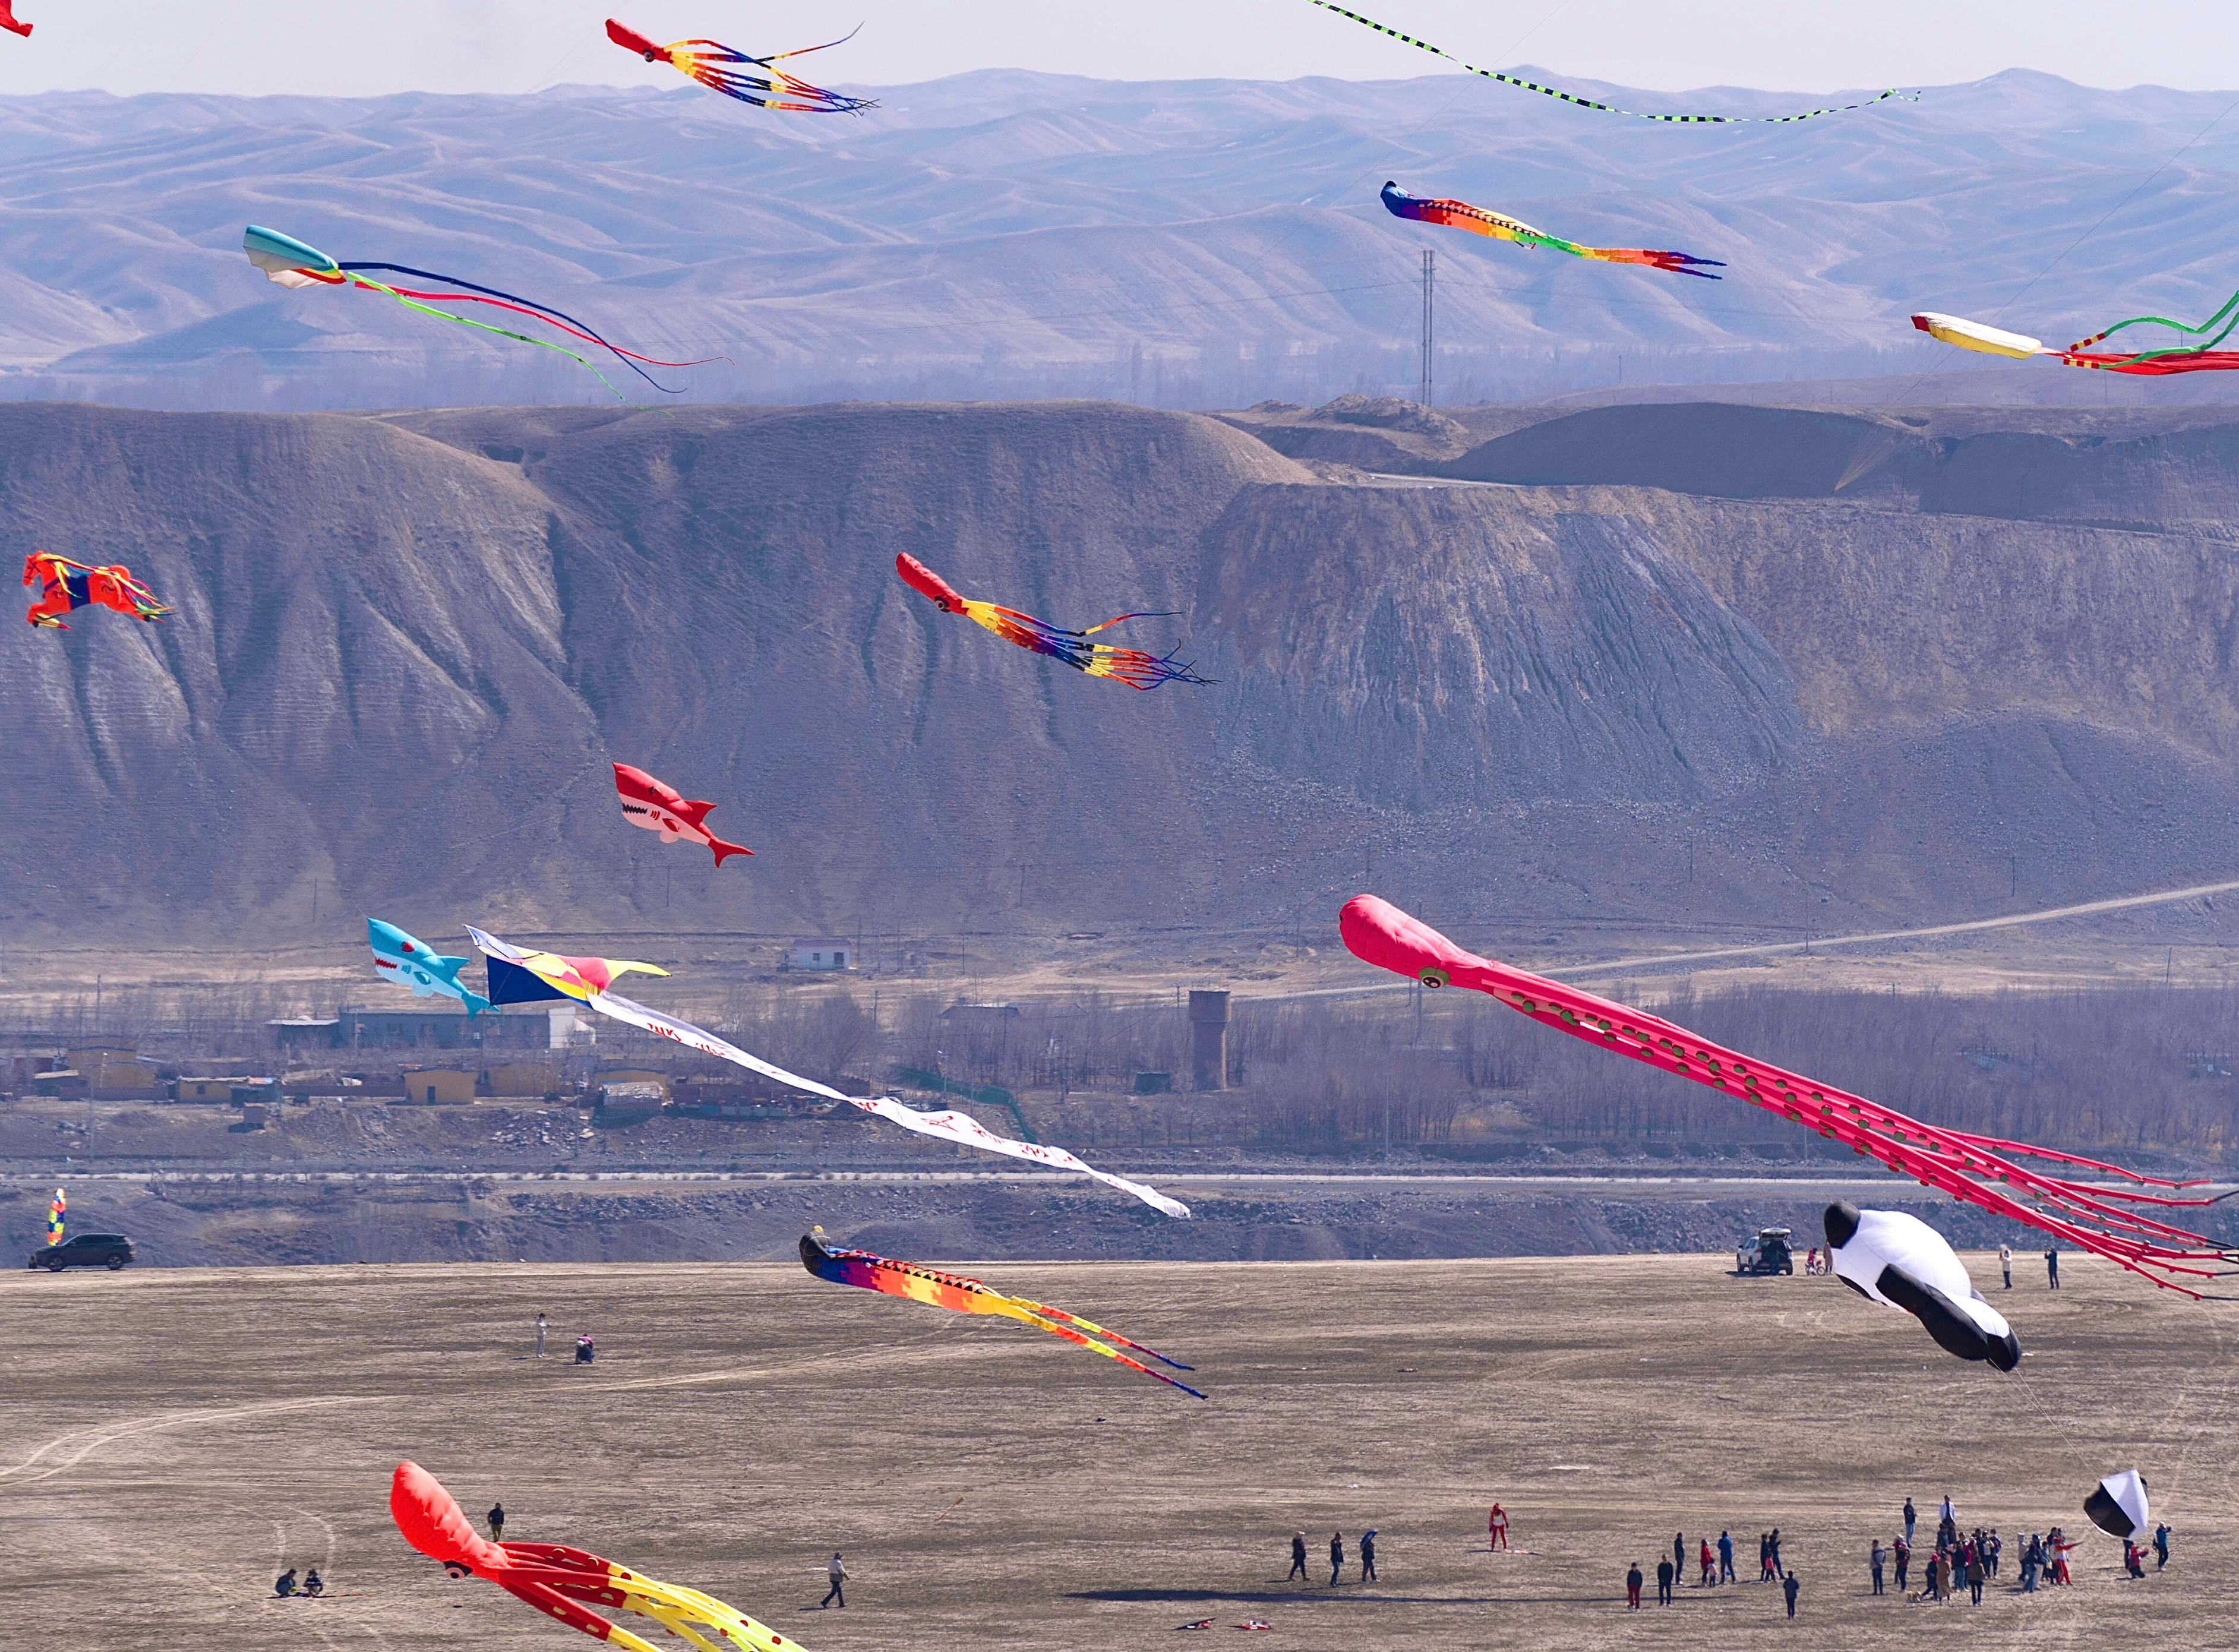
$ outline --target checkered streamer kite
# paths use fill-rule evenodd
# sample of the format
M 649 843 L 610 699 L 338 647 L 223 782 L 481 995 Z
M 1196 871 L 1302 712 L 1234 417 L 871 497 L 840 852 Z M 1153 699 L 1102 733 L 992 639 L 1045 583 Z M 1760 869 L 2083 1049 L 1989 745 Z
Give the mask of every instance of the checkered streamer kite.
M 1926 311 L 1910 317 L 1914 327 L 1939 341 L 1971 352 L 2020 359 L 2040 355 L 2052 357 L 2069 366 L 2147 376 L 2239 368 L 2239 351 L 2217 349 L 2239 327 L 2239 294 L 2236 294 L 2203 322 L 2195 325 L 2157 315 L 2142 315 L 2122 320 L 2062 349 L 2048 347 L 2041 340 L 1963 318 Z M 2135 352 L 2092 350 L 2089 348 L 2132 327 L 2162 327 L 2198 341 Z
M 2185 1282 L 2229 1277 L 2239 1257 L 2205 1236 L 2158 1220 L 2139 1207 L 2203 1209 L 2228 1198 L 2170 1196 L 2204 1183 L 2162 1180 L 2068 1153 L 1924 1124 L 1901 1112 L 1704 1040 L 1685 1028 L 1609 999 L 1466 952 L 1437 931 L 1378 897 L 1363 894 L 1348 902 L 1340 915 L 1343 941 L 1358 958 L 1432 988 L 1457 985 L 1477 989 L 1545 1025 L 1780 1114 L 1943 1193 L 2031 1226 L 2196 1299 L 2207 1294 Z M 2026 1158 L 2092 1171 L 2127 1185 L 2053 1177 L 2016 1162 Z
M 644 367 L 688 368 L 728 357 L 674 362 L 649 358 L 609 342 L 585 323 L 565 313 L 520 295 L 429 271 L 385 262 L 341 262 L 309 244 L 262 226 L 249 225 L 243 244 L 249 260 L 276 284 L 289 288 L 353 286 L 391 297 L 409 309 L 505 338 L 551 349 L 581 363 L 621 401 L 627 399 L 586 356 L 551 340 L 495 326 L 435 307 L 429 301 L 484 305 L 516 314 L 608 352 L 664 395 L 683 394 L 653 379 Z M 382 272 L 421 282 L 438 283 L 444 291 L 392 285 L 373 279 L 367 272 Z
M 409 1460 L 395 1470 L 390 1496 L 391 1516 L 411 1547 L 441 1563 L 452 1577 L 480 1576 L 561 1622 L 627 1652 L 658 1652 L 654 1643 L 589 1608 L 595 1607 L 644 1616 L 665 1633 L 707 1652 L 800 1652 L 799 1644 L 707 1594 L 660 1582 L 588 1551 L 553 1544 L 491 1542 L 477 1535 L 455 1498 L 430 1473 Z
M 998 1292 L 978 1280 L 879 1256 L 867 1251 L 829 1248 L 813 1234 L 801 1237 L 800 1250 L 804 1267 L 819 1278 L 966 1313 L 1007 1317 L 1073 1342 L 1203 1399 L 1206 1395 L 1109 1344 L 1115 1343 L 1178 1370 L 1193 1369 L 1082 1317 L 1040 1303 Z
M 859 114 L 878 106 L 874 101 L 845 95 L 814 85 L 776 66 L 781 61 L 845 43 L 856 32 L 824 44 L 759 58 L 711 39 L 688 39 L 662 46 L 611 18 L 605 26 L 614 43 L 637 53 L 648 63 L 665 62 L 701 84 L 749 104 L 778 111 Z
M 1725 264 L 1677 251 L 1591 247 L 1549 235 L 1516 219 L 1454 199 L 1432 199 L 1413 196 L 1388 181 L 1381 191 L 1382 202 L 1393 216 L 1407 220 L 1464 229 L 1482 236 L 1532 248 L 1543 248 L 1590 260 L 1653 268 L 1672 273 L 1714 280 L 1722 278 L 1709 272 Z
M 1690 113 L 1647 113 L 1628 110 L 1588 97 L 1510 75 L 1472 66 L 1446 50 L 1327 0 L 1310 0 L 1314 4 L 1385 36 L 1456 64 L 1471 74 L 1549 97 L 1585 109 L 1671 124 L 1730 124 L 1791 123 L 1830 115 L 1870 108 L 1890 100 L 1917 101 L 1917 96 L 1890 88 L 1859 103 L 1817 108 L 1785 115 L 1757 116 Z
M 1173 658 L 1088 641 L 1088 638 L 1132 619 L 1171 617 L 1163 612 L 1128 613 L 1079 631 L 1059 627 L 1017 610 L 966 597 L 914 557 L 901 554 L 895 559 L 898 575 L 945 613 L 960 614 L 1015 646 L 1053 658 L 1090 676 L 1115 679 L 1143 691 L 1173 681 L 1204 686 L 1210 682 Z

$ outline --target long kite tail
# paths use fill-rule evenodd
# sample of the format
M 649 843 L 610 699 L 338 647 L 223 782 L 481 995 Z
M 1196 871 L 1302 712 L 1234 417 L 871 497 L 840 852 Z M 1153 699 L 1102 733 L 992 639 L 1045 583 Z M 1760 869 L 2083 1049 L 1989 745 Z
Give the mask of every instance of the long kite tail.
M 1142 651 L 1088 641 L 1090 636 L 1135 617 L 1165 617 L 1153 613 L 1123 614 L 1082 631 L 1060 627 L 1018 610 L 965 598 L 962 609 L 967 617 L 1015 645 L 1058 660 L 1090 676 L 1114 679 L 1142 691 L 1175 681 L 1206 687 L 1211 680 L 1198 675 L 1189 663 Z
M 353 262 L 338 265 L 343 271 L 386 271 L 420 280 L 437 282 L 462 291 L 437 293 L 406 292 L 406 296 L 487 302 L 540 318 L 583 341 L 599 345 L 626 362 L 668 368 L 687 368 L 731 360 L 726 355 L 676 362 L 649 357 L 612 342 L 585 322 L 555 308 L 502 289 L 492 289 L 448 275 L 388 263 Z
M 1194 1368 L 1077 1315 L 1024 1298 L 1013 1298 L 1033 1310 L 1048 1317 L 1075 1327 L 1147 1356 L 1176 1370 L 1191 1370 Z
M 1465 230 L 1494 239 L 1561 252 L 1585 259 L 1655 268 L 1674 273 L 1717 280 L 1709 270 L 1725 268 L 1724 263 L 1673 250 L 1595 248 L 1549 234 L 1510 216 L 1458 199 L 1416 197 L 1387 181 L 1380 197 L 1388 210 L 1400 218 Z
M 2188 1296 L 2205 1294 L 2183 1282 L 2229 1277 L 2239 1254 L 2204 1235 L 2143 1215 L 2135 1206 L 2205 1210 L 2219 1198 L 2170 1197 L 2047 1176 L 2018 1161 L 2034 1156 L 2096 1168 L 2096 1162 L 1930 1125 L 1878 1104 L 1712 1043 L 1684 1028 L 1620 1003 L 1467 952 L 1435 930 L 1375 896 L 1361 895 L 1346 905 L 1340 921 L 1345 945 L 1363 960 L 1436 988 L 1455 984 L 1480 991 L 1544 1025 L 1773 1111 L 1951 1197 L 2031 1226 Z M 2186 1184 L 2117 1171 L 2134 1183 L 2178 1190 Z
M 1034 1304 L 991 1292 L 999 1306 L 992 1305 L 981 1310 L 996 1312 L 1033 1325 L 1051 1334 L 1088 1349 L 1200 1399 L 1208 1398 L 1204 1393 L 1127 1355 L 1065 1322 L 1045 1316 Z
M 1766 116 L 1750 116 L 1704 114 L 1644 113 L 1624 109 L 1556 88 L 1472 65 L 1438 47 L 1327 0 L 1310 0 L 1314 4 L 1385 36 L 1450 62 L 1474 75 L 1590 110 L 1666 123 L 1714 124 L 1791 123 L 1830 115 L 1870 108 L 1890 100 L 1917 101 L 1917 95 L 1892 88 L 1857 103 L 1812 109 L 1791 114 Z
M 755 106 L 796 112 L 858 114 L 878 106 L 875 100 L 860 98 L 818 87 L 775 66 L 780 60 L 823 50 L 853 37 L 853 32 L 840 41 L 758 57 L 718 41 L 699 38 L 676 42 L 664 49 L 684 74 L 705 85 Z M 765 70 L 768 79 L 747 74 L 728 65 L 751 66 Z M 809 100 L 806 102 L 778 101 L 777 93 Z M 755 92 L 772 93 L 773 97 L 754 96 Z
M 2235 293 L 2215 314 L 2196 326 L 2156 315 L 2127 318 L 2070 346 L 2066 355 L 2074 355 L 2121 331 L 2139 325 L 2156 325 L 2190 335 L 2201 341 L 2196 344 L 2173 346 L 2167 349 L 2143 353 L 2128 359 L 2140 362 L 2183 354 L 2197 354 L 2211 351 L 2239 327 L 2239 293 Z

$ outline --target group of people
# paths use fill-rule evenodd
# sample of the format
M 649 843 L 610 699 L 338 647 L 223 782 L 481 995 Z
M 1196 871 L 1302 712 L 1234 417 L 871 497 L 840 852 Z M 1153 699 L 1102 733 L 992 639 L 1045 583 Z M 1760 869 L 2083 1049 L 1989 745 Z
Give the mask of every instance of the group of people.
M 1944 1602 L 1963 1589 L 1973 1604 L 1980 1604 L 1986 1582 L 2000 1575 L 2004 1542 L 1995 1527 L 1961 1531 L 1952 1501 L 1947 1495 L 1939 1507 L 1934 1548 L 1924 1565 L 1921 1589 L 1910 1597 L 1915 1602 Z M 2082 1544 L 2056 1525 L 2045 1533 L 2030 1536 L 2019 1557 L 2019 1589 L 2024 1593 L 2073 1582 L 2067 1556 Z M 1877 1537 L 1871 1545 L 1869 1559 L 1872 1594 L 1884 1594 L 1884 1569 L 1893 1560 L 1895 1590 L 1903 1597 L 1909 1586 L 1917 1516 L 1910 1496 L 1903 1508 L 1903 1532 L 1887 1549 Z M 2126 1573 L 2143 1578 L 2147 1546 L 2124 1539 Z M 2165 1523 L 2156 1527 L 2151 1543 L 2158 1569 L 2167 1565 L 2170 1530 Z
M 1760 1535 L 1760 1582 L 1777 1581 L 1781 1583 L 1789 1616 L 1795 1617 L 1801 1585 L 1797 1575 L 1784 1569 L 1780 1555 L 1781 1535 L 1777 1528 Z M 1698 1539 L 1699 1587 L 1708 1588 L 1737 1581 L 1733 1565 L 1733 1544 L 1730 1531 L 1721 1531 L 1715 1551 L 1707 1535 Z M 1675 1588 L 1684 1581 L 1688 1548 L 1683 1533 L 1675 1533 L 1670 1559 L 1658 1558 L 1655 1569 L 1658 1605 L 1672 1604 Z M 1626 1576 L 1628 1609 L 1639 1609 L 1645 1578 L 1637 1561 L 1629 1568 Z
M 299 1581 L 296 1569 L 291 1567 L 286 1569 L 276 1581 L 274 1593 L 278 1598 L 318 1598 L 324 1594 L 324 1583 L 318 1570 L 314 1567 Z
M 575 1363 L 584 1364 L 595 1363 L 595 1349 L 593 1337 L 586 1332 L 577 1337 L 575 1349 Z M 539 1312 L 534 1323 L 535 1356 L 539 1360 L 545 1357 L 548 1323 L 545 1314 Z
M 1359 1544 L 1359 1581 L 1364 1583 L 1379 1581 L 1376 1568 L 1376 1529 L 1370 1529 L 1362 1533 Z M 1291 1542 L 1291 1567 L 1285 1581 L 1295 1578 L 1311 1582 L 1307 1569 L 1308 1545 L 1305 1533 L 1295 1530 Z M 1333 1532 L 1329 1541 L 1328 1554 L 1331 1573 L 1329 1587 L 1339 1586 L 1346 1555 L 1342 1532 Z

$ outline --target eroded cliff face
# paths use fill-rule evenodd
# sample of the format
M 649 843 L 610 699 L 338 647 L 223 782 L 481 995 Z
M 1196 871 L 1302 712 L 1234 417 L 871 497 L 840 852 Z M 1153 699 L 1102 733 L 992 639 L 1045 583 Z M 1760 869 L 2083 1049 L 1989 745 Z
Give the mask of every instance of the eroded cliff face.
M 10 940 L 209 937 L 241 950 L 302 932 L 316 889 L 324 930 L 367 910 L 444 931 L 464 917 L 540 929 L 1291 927 L 1374 867 L 1386 888 L 1446 912 L 1786 922 L 1806 890 L 1826 917 L 1972 915 L 2019 855 L 2047 899 L 2191 880 L 2228 871 L 2239 594 L 2225 457 L 2239 427 L 2016 414 L 2016 428 L 1827 411 L 1723 422 L 1667 406 L 1542 421 L 1412 481 L 1315 474 L 1219 421 L 1093 403 L 641 411 L 495 409 L 365 416 L 153 415 L 76 406 L 0 408 L 0 514 L 16 546 L 130 565 L 179 612 L 154 627 L 89 611 L 69 634 L 0 629 Z M 934 609 L 893 576 L 905 550 L 973 594 L 1074 626 L 1143 608 L 1113 640 L 1183 651 L 1217 686 L 1144 693 L 1079 677 Z M 721 806 L 715 824 L 761 853 L 726 870 L 634 831 L 613 804 L 608 761 L 630 761 Z

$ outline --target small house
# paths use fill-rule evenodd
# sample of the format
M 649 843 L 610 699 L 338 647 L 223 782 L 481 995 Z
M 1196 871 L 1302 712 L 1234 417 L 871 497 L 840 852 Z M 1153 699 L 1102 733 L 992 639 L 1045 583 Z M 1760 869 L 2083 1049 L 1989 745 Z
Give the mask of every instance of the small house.
M 474 1071 L 448 1068 L 407 1068 L 403 1075 L 406 1101 L 422 1105 L 470 1105 L 476 1099 L 477 1075 Z
M 785 967 L 791 970 L 818 972 L 846 972 L 854 967 L 854 945 L 845 938 L 811 938 L 794 940 L 787 951 Z

